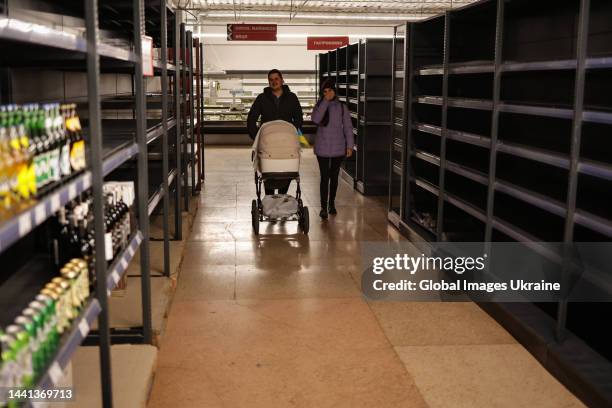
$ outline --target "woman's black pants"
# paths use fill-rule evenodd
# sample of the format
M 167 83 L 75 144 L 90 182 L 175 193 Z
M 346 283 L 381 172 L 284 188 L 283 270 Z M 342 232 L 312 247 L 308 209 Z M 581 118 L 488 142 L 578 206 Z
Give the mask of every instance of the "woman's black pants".
M 317 156 L 321 176 L 320 187 L 320 191 L 321 207 L 327 211 L 328 206 L 334 206 L 338 183 L 339 172 L 341 164 L 345 156 L 343 156 L 328 158 Z

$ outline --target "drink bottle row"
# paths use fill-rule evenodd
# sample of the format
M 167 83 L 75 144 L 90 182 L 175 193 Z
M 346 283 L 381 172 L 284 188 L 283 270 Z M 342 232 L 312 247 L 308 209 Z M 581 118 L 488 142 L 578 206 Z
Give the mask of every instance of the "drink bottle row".
M 65 178 L 84 169 L 86 165 L 85 143 L 79 118 L 76 112 L 76 104 L 53 104 L 4 105 L 0 106 L 0 222 L 29 206 L 39 197 L 47 193 Z
M 45 285 L 19 316 L 14 319 L 13 324 L 0 328 L 0 407 L 4 407 L 6 402 L 1 393 L 9 388 L 31 388 L 35 386 L 60 346 L 63 334 L 80 314 L 95 286 L 95 243 L 93 209 L 93 198 L 90 192 L 85 192 L 79 197 L 66 205 L 51 219 L 49 231 L 54 261 L 49 266 L 58 269 L 59 274 Z M 132 206 L 134 202 L 134 184 L 130 182 L 108 182 L 103 185 L 104 197 L 105 258 L 109 266 L 121 251 L 126 248 L 135 226 L 135 218 L 132 213 Z M 6 406 L 13 407 L 16 403 L 11 402 Z
M 87 261 L 92 272 L 94 270 L 95 254 L 95 243 L 93 209 L 93 198 L 90 193 L 86 192 L 60 210 L 54 220 L 55 228 L 54 232 L 57 250 L 55 264 L 60 265 L 68 259 L 76 257 L 81 257 Z M 103 187 L 105 203 L 104 208 L 104 229 L 105 258 L 107 262 L 107 266 L 111 264 L 119 253 L 128 245 L 132 232 L 136 229 L 135 218 L 132 213 L 132 207 L 135 199 L 133 182 L 106 182 Z M 91 275 L 90 281 L 95 283 L 95 276 Z
M 11 325 L 0 329 L 0 406 L 6 405 L 10 407 L 17 406 L 17 402 L 7 402 L 6 396 L 1 395 L 7 388 L 20 389 L 34 387 L 58 349 L 63 333 L 69 328 L 76 317 L 78 317 L 89 296 L 90 290 L 88 266 L 86 260 L 74 258 L 60 269 L 60 276 L 54 278 L 44 286 L 36 296 L 14 321 Z

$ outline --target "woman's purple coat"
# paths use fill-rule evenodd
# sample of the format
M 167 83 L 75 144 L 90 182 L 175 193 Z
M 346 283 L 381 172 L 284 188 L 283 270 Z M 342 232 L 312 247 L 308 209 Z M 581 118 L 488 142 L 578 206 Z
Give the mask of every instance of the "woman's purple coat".
M 328 101 L 324 100 L 313 108 L 312 117 L 312 121 L 318 125 L 314 149 L 316 155 L 322 157 L 333 157 L 346 156 L 346 148 L 353 148 L 354 144 L 353 128 L 349 110 L 345 107 L 337 100 Z M 327 110 L 329 110 L 329 121 L 327 127 L 320 124 Z

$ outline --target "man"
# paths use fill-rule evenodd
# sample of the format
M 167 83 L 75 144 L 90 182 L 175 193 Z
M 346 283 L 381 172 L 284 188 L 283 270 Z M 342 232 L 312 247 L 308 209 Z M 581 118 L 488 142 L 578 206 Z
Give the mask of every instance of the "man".
M 264 90 L 255 100 L 250 109 L 247 120 L 247 126 L 250 138 L 254 140 L 258 132 L 257 121 L 261 118 L 261 123 L 277 120 L 283 120 L 293 124 L 298 130 L 301 129 L 303 122 L 303 116 L 302 109 L 297 96 L 284 84 L 282 73 L 276 69 L 272 69 L 268 74 L 268 79 L 269 87 L 264 88 Z M 265 187 L 265 191 L 266 195 L 274 194 L 276 188 L 280 194 L 286 194 L 288 190 L 290 181 L 275 185 L 268 183 Z

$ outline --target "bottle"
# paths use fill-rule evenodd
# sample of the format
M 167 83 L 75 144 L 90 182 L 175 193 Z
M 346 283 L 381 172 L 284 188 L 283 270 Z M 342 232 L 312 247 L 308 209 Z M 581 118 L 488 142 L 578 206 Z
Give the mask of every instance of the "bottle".
M 8 125 L 9 141 L 12 155 L 14 159 L 14 164 L 15 168 L 12 188 L 15 199 L 15 206 L 18 212 L 29 204 L 29 189 L 27 183 L 27 148 L 24 148 L 21 141 L 19 118 L 15 105 L 9 105 L 8 110 Z
M 14 378 L 17 387 L 28 387 L 32 386 L 33 379 L 32 360 L 29 347 L 28 348 L 29 339 L 29 335 L 22 327 L 13 324 L 7 327 L 6 330 L 7 335 L 11 336 L 12 340 L 11 348 L 16 362 L 16 378 Z
M 108 266 L 113 261 L 114 255 L 113 249 L 114 249 L 112 232 L 113 224 L 111 213 L 112 202 L 111 201 L 110 195 L 106 194 L 105 199 L 104 223 L 105 231 L 105 256 Z
M 57 126 L 58 126 L 62 135 L 61 141 L 60 160 L 60 168 L 62 176 L 66 177 L 70 175 L 72 171 L 70 163 L 70 147 L 71 141 L 70 141 L 68 129 L 66 127 L 66 123 L 68 116 L 68 112 L 67 105 L 64 104 L 59 107 L 58 122 Z
M 14 197 L 13 192 L 13 183 L 15 167 L 14 159 L 10 145 L 8 130 L 8 114 L 6 106 L 1 106 L 0 109 L 0 218 L 5 219 L 12 215 Z
M 81 131 L 82 131 L 80 121 L 76 112 L 76 104 L 69 104 L 69 119 L 66 123 L 66 127 L 70 130 L 72 143 L 71 141 L 70 161 L 73 171 L 79 171 L 85 169 L 86 165 L 85 154 L 85 146 Z

